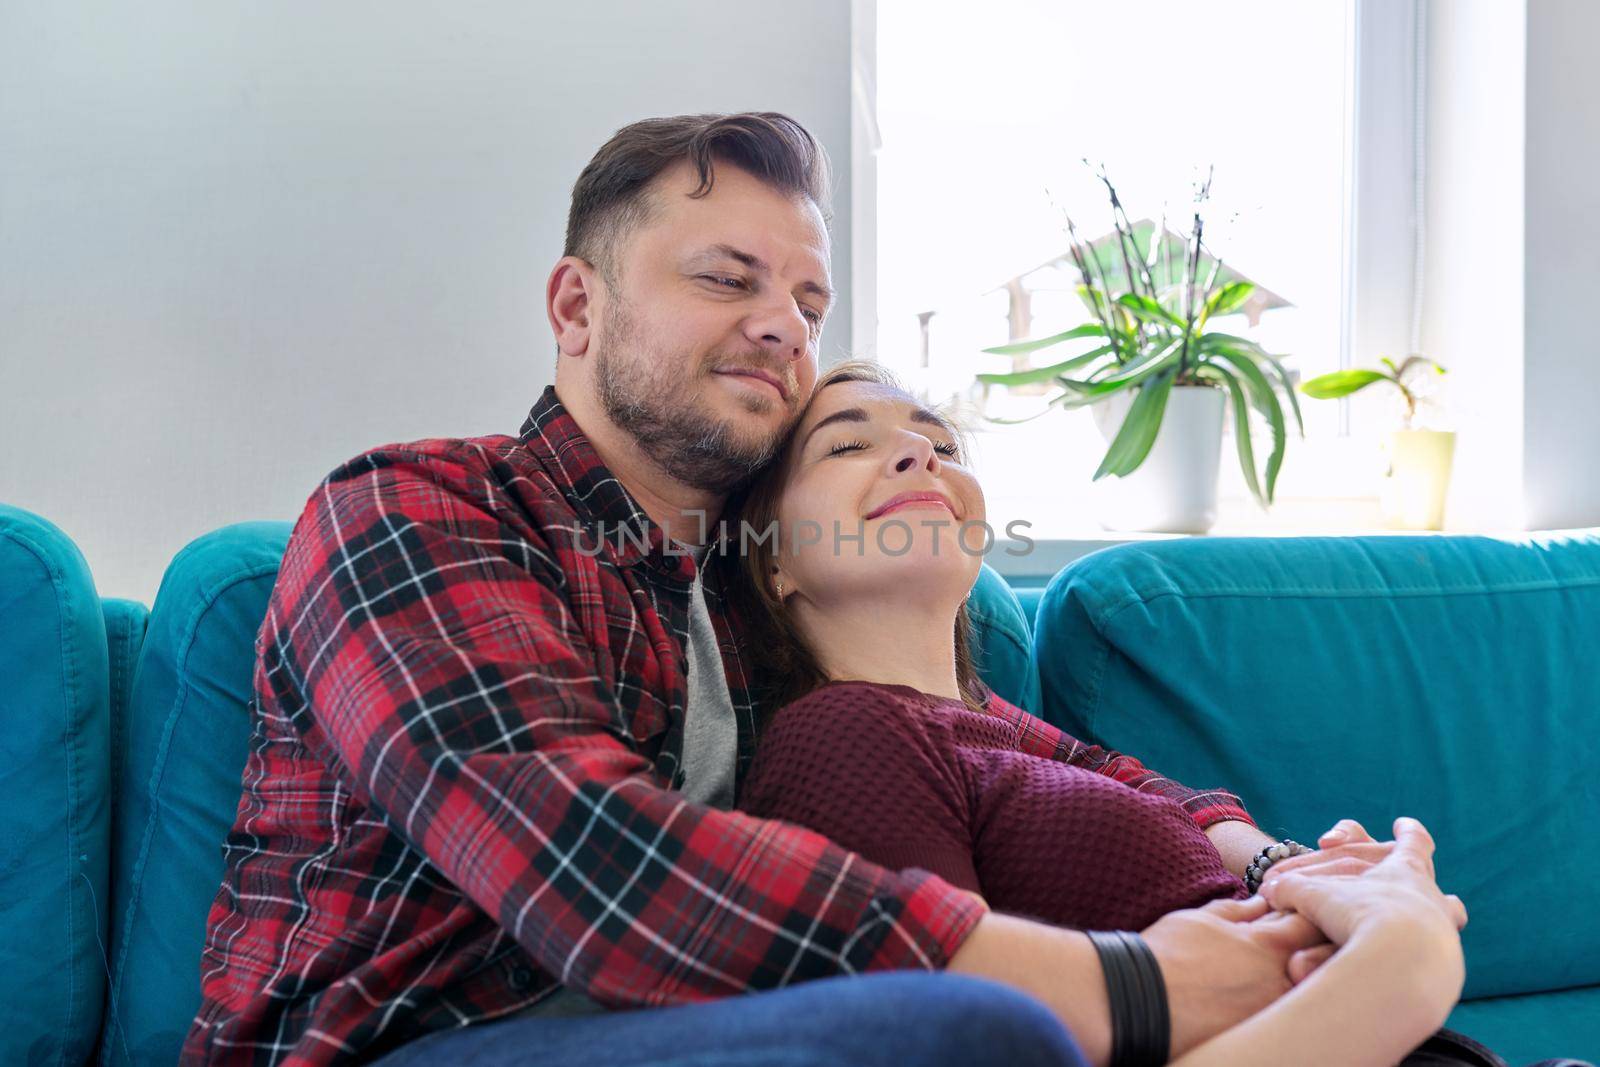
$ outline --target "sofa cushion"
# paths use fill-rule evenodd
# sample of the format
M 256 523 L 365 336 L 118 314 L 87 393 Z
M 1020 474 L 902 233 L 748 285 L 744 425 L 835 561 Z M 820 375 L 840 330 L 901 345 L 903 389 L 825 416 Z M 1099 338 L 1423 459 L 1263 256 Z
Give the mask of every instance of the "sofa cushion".
M 1570 990 L 1471 1000 L 1458 1005 L 1447 1021 L 1448 1027 L 1469 1035 L 1491 1048 L 1510 1064 L 1517 1065 L 1562 1057 L 1600 1062 L 1600 985 Z
M 111 817 L 108 781 L 109 689 L 106 634 L 98 597 L 84 556 L 57 527 L 25 511 L 0 504 L 0 720 L 0 948 L 0 1063 L 81 1063 L 90 1055 L 100 1029 L 105 989 L 103 949 L 108 916 L 107 895 Z
M 157 593 L 132 689 L 128 718 L 125 793 L 120 794 L 114 890 L 119 907 L 114 935 L 111 1016 L 102 1056 L 110 1063 L 173 1063 L 199 1003 L 199 964 L 208 913 L 223 878 L 223 845 L 238 807 L 249 734 L 255 640 L 291 527 L 289 523 L 261 522 L 226 527 L 195 540 L 171 561 Z
M 1034 658 L 1031 627 L 1014 591 L 998 573 L 984 564 L 968 601 L 968 613 L 973 626 L 974 660 L 986 685 L 1005 700 L 1023 709 L 1037 713 L 1040 703 L 1040 689 L 1037 668 Z
M 1046 710 L 1072 732 L 1129 753 L 1186 782 L 1234 789 L 1267 832 L 1312 841 L 1338 818 L 1350 815 L 1384 838 L 1397 814 L 1417 816 L 1434 831 L 1440 884 L 1463 897 L 1472 915 L 1465 933 L 1468 997 L 1556 989 L 1600 983 L 1600 925 L 1593 920 L 1600 852 L 1590 847 L 1600 802 L 1600 535 L 1512 541 L 1470 537 L 1192 539 L 1113 547 L 1076 561 L 1053 580 L 1040 606 L 1035 636 Z
M 128 704 L 131 697 L 132 681 L 148 624 L 149 610 L 143 603 L 126 599 L 106 598 L 101 601 L 108 655 L 109 687 L 109 711 L 110 779 L 113 798 L 127 793 L 124 781 Z M 110 914 L 116 914 L 118 909 L 113 898 Z M 113 830 L 113 854 L 115 850 L 115 835 Z M 113 809 L 113 824 L 118 816 Z

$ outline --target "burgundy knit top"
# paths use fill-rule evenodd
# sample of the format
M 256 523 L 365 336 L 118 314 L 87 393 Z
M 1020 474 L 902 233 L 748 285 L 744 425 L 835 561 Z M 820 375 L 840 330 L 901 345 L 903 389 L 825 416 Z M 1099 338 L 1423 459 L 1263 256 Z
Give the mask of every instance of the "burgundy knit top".
M 756 757 L 740 792 L 739 807 L 754 815 L 801 824 L 887 868 L 925 868 L 961 888 L 981 894 L 993 909 L 1078 929 L 1141 929 L 1168 912 L 1246 893 L 1195 821 L 1175 800 L 1137 790 L 1103 773 L 1018 750 L 1025 713 L 976 712 L 962 703 L 898 685 L 835 681 L 778 711 L 764 730 Z

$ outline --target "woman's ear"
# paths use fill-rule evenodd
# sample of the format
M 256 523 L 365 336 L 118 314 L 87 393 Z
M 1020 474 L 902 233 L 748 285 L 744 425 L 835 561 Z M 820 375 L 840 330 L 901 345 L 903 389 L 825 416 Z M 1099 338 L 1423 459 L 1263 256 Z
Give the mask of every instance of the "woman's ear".
M 781 603 L 785 600 L 786 596 L 795 591 L 792 583 L 787 577 L 779 565 L 773 564 L 769 569 L 770 587 L 776 599 Z

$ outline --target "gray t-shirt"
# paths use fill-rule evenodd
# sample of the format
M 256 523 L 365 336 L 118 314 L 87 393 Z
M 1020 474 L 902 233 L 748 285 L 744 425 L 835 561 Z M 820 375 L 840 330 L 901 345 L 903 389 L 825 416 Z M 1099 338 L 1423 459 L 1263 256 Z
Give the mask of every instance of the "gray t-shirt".
M 682 747 L 683 795 L 698 803 L 727 810 L 733 806 L 738 740 L 737 718 L 727 683 L 724 665 L 703 590 L 704 565 L 708 546 L 689 546 L 698 564 L 691 592 L 688 623 L 686 715 Z

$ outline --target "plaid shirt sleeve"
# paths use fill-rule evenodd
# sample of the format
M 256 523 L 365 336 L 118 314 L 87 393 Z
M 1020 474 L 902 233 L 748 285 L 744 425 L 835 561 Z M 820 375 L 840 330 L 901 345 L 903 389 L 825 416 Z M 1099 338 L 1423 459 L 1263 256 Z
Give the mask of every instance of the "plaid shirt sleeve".
M 306 511 L 280 575 L 284 656 L 309 709 L 295 727 L 406 840 L 561 982 L 613 1008 L 695 1001 L 839 973 L 943 966 L 982 915 L 981 905 L 926 872 L 891 873 L 797 826 L 697 806 L 670 790 L 632 741 L 626 709 L 607 681 L 609 654 L 585 638 L 608 624 L 591 599 L 569 596 L 573 563 L 484 472 L 452 457 L 392 449 L 369 454 L 328 478 Z
M 1055 760 L 1105 775 L 1143 792 L 1154 793 L 1177 801 L 1202 829 L 1223 821 L 1240 821 L 1256 826 L 1237 795 L 1220 790 L 1197 790 L 1191 789 L 1146 767 L 1136 758 L 1094 745 L 1088 745 L 996 696 L 991 696 L 988 707 L 990 712 L 1006 718 L 1016 726 L 1018 751 Z

